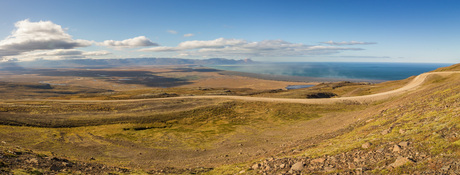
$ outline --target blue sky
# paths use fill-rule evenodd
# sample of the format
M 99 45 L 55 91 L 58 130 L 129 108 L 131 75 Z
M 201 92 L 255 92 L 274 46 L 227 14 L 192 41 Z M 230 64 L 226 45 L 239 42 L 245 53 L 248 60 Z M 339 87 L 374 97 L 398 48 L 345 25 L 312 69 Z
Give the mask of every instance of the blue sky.
M 0 60 L 68 59 L 103 58 L 168 57 L 198 59 L 218 57 L 237 59 L 249 58 L 260 61 L 300 61 L 379 62 L 438 62 L 455 63 L 460 61 L 460 1 L 450 0 L 434 0 L 430 1 L 418 0 L 369 0 L 363 1 L 341 0 L 315 0 L 287 1 L 229 0 L 161 0 L 131 1 L 103 0 L 45 1 L 1 0 L 0 8 Z

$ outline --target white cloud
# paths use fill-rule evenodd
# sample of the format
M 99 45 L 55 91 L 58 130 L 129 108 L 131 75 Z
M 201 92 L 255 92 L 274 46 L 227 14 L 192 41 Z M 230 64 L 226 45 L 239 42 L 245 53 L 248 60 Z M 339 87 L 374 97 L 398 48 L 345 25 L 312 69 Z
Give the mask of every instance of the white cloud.
M 18 58 L 21 60 L 41 59 L 68 59 L 83 58 L 105 56 L 111 54 L 108 50 L 86 52 L 74 49 L 80 47 L 86 47 L 95 44 L 102 46 L 111 47 L 108 49 L 116 49 L 151 46 L 157 47 L 144 48 L 137 51 L 164 52 L 172 52 L 177 55 L 193 57 L 197 56 L 206 57 L 211 57 L 215 56 L 224 57 L 280 57 L 318 55 L 328 55 L 341 52 L 348 50 L 362 50 L 361 48 L 345 47 L 345 45 L 356 45 L 377 44 L 373 42 L 346 41 L 338 42 L 331 41 L 321 42 L 329 45 L 306 45 L 302 43 L 292 43 L 282 40 L 267 40 L 255 42 L 251 42 L 243 39 L 237 39 L 219 38 L 212 40 L 194 40 L 181 42 L 176 47 L 160 46 L 144 36 L 140 36 L 120 41 L 110 40 L 99 42 L 78 39 L 74 39 L 61 26 L 49 21 L 30 22 L 28 19 L 15 23 L 16 29 L 7 37 L 3 40 L 0 40 L 0 60 L 6 60 Z M 191 32 L 182 36 L 188 37 L 195 36 Z M 173 30 L 167 30 L 172 34 L 178 34 L 178 32 Z
M 141 51 L 145 51 L 162 52 L 166 52 L 177 51 L 194 49 L 213 48 L 218 48 L 234 46 L 243 44 L 247 43 L 247 41 L 239 39 L 231 39 L 220 38 L 213 40 L 209 40 L 203 41 L 197 40 L 181 42 L 177 47 L 165 47 L 167 46 L 148 48 L 138 50 Z
M 98 45 L 114 47 L 125 47 L 130 48 L 134 47 L 153 46 L 158 46 L 158 44 L 156 43 L 154 43 L 146 37 L 144 36 L 139 36 L 134 38 L 128 39 L 121 41 L 107 40 L 98 44 Z
M 93 41 L 81 40 L 74 40 L 71 35 L 67 34 L 65 30 L 61 26 L 49 21 L 30 22 L 28 19 L 22 21 L 18 21 L 15 25 L 16 29 L 5 39 L 0 41 L 0 57 L 7 56 L 11 56 L 18 55 L 22 53 L 27 52 L 38 50 L 70 49 L 81 47 L 86 47 L 92 45 Z
M 81 51 L 72 49 L 70 50 L 57 49 L 59 50 L 48 51 L 46 52 L 33 53 L 30 55 L 39 56 L 60 56 L 77 55 L 81 55 L 84 53 Z
M 173 34 L 178 34 L 178 32 L 174 30 L 167 30 L 168 33 Z
M 87 52 L 82 53 L 82 55 L 89 56 L 103 56 L 112 54 L 111 52 L 103 50 L 99 51 L 95 51 Z
M 14 57 L 20 57 L 22 61 L 29 61 L 38 59 L 53 60 L 74 59 L 82 59 L 92 57 L 104 56 L 112 54 L 111 52 L 103 50 L 99 51 L 94 51 L 86 52 L 74 49 L 55 49 L 57 50 L 45 51 L 36 51 L 26 52 L 20 55 Z M 14 58 L 11 56 L 7 56 L 6 59 L 8 60 Z
M 195 35 L 192 33 L 187 33 L 189 34 L 185 34 L 182 36 L 187 37 L 191 37 Z
M 375 42 L 369 42 L 353 41 L 349 41 L 335 42 L 331 40 L 332 41 L 320 42 L 323 43 L 331 45 L 363 45 L 378 44 Z
M 227 47 L 245 44 L 248 42 L 246 40 L 238 39 L 231 39 L 219 38 L 214 40 L 199 41 L 201 40 L 186 41 L 179 44 L 178 47 L 182 49 L 188 49 L 207 48 L 212 48 Z
M 336 57 L 347 58 L 370 58 L 374 59 L 374 58 L 378 59 L 383 58 L 393 58 L 389 56 L 338 56 Z
M 197 40 L 191 41 L 186 41 L 181 43 L 176 47 L 158 47 L 141 49 L 138 51 L 167 52 L 176 52 L 180 55 L 185 56 L 190 56 L 213 57 L 217 56 L 230 57 L 234 56 L 253 57 L 269 57 L 296 56 L 319 55 L 326 55 L 341 52 L 347 50 L 363 50 L 360 48 L 356 48 L 333 46 L 306 45 L 301 43 L 292 43 L 282 40 L 266 40 L 258 42 L 250 42 L 240 39 L 233 39 L 217 38 L 219 39 L 201 41 Z
M 145 51 L 160 52 L 170 52 L 183 50 L 185 50 L 177 47 L 173 47 L 161 46 L 160 47 L 156 47 L 148 48 L 140 49 L 137 51 Z

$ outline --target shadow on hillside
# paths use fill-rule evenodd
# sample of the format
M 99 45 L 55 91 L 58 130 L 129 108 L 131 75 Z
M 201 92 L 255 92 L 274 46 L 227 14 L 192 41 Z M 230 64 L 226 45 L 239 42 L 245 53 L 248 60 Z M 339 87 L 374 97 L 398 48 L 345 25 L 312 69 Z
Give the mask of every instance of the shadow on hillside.
M 43 76 L 63 76 L 86 77 L 90 77 L 100 79 L 105 81 L 118 83 L 121 84 L 132 84 L 143 85 L 151 87 L 174 87 L 192 83 L 183 79 L 166 77 L 155 75 L 151 72 L 147 71 L 115 71 L 93 70 L 77 70 L 43 69 L 38 69 L 33 71 L 33 73 Z

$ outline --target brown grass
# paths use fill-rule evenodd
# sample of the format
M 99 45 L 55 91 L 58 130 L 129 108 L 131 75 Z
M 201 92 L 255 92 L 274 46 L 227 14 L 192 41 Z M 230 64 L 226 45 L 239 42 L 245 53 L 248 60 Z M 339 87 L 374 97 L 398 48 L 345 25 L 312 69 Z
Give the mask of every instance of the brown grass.
M 357 148 L 365 141 L 395 142 L 403 139 L 423 143 L 422 149 L 432 149 L 431 154 L 440 155 L 445 149 L 450 156 L 458 156 L 459 140 L 431 133 L 458 132 L 458 109 L 459 75 L 451 76 L 431 76 L 421 89 L 375 103 L 360 104 L 348 103 L 326 104 L 322 105 L 239 101 L 219 99 L 164 99 L 144 101 L 120 102 L 107 102 L 4 100 L 0 102 L 0 139 L 5 142 L 1 147 L 20 147 L 38 152 L 76 160 L 89 161 L 92 156 L 96 162 L 146 171 L 168 167 L 187 168 L 201 166 L 218 168 L 213 173 L 233 173 L 237 170 L 249 167 L 251 161 L 270 156 L 288 156 L 300 153 L 291 151 L 300 148 L 304 153 L 317 156 L 327 154 L 335 154 Z M 140 78 L 138 82 L 123 83 L 109 79 L 123 77 L 114 70 L 103 70 L 113 72 L 113 77 L 96 78 L 91 74 L 85 77 L 71 76 L 19 75 L 13 76 L 11 82 L 26 76 L 46 80 L 53 83 L 66 83 L 66 86 L 51 85 L 52 89 L 37 83 L 12 82 L 2 84 L 0 91 L 4 99 L 25 98 L 82 99 L 124 99 L 155 98 L 169 96 L 208 95 L 247 95 L 271 97 L 304 98 L 304 94 L 321 91 L 334 93 L 341 97 L 371 94 L 396 89 L 408 83 L 411 79 L 376 84 L 350 83 L 343 82 L 322 84 L 312 88 L 287 91 L 271 91 L 279 86 L 292 85 L 292 82 L 281 82 L 220 75 L 211 71 L 197 71 L 167 67 L 140 71 L 188 83 L 169 88 L 153 87 Z M 382 130 L 391 126 L 395 130 L 386 136 L 378 135 Z M 402 136 L 397 133 L 397 129 L 408 129 L 407 134 Z M 254 86 L 248 87 L 252 81 Z M 68 94 L 61 92 L 73 92 Z

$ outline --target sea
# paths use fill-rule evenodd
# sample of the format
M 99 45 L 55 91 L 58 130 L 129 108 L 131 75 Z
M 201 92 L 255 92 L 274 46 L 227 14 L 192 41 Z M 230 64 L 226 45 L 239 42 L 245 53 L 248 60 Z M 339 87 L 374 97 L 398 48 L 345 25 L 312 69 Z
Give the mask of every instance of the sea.
M 275 75 L 296 76 L 311 77 L 326 78 L 349 79 L 356 79 L 379 80 L 385 81 L 405 79 L 409 77 L 434 70 L 438 68 L 452 65 L 454 63 L 367 63 L 345 62 L 282 62 L 280 63 L 259 63 L 235 65 L 216 65 L 208 66 L 216 69 L 251 73 Z

